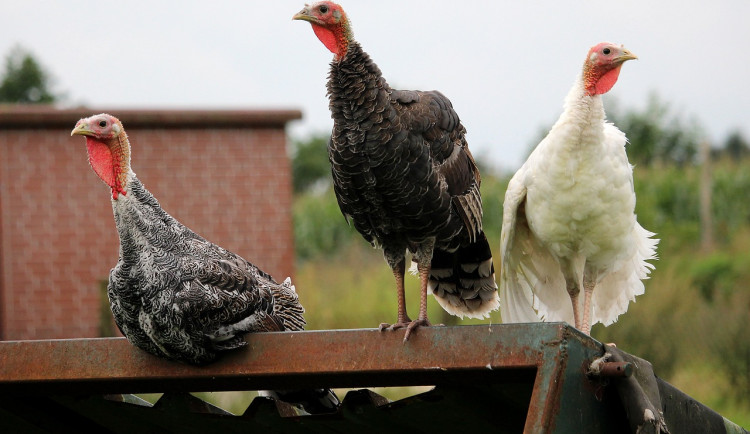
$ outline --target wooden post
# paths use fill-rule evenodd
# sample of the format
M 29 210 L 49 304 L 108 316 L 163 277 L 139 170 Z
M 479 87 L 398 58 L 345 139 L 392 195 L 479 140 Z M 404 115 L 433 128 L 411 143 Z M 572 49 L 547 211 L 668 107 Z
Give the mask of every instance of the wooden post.
M 710 146 L 709 141 L 705 140 L 700 143 L 701 174 L 700 175 L 700 212 L 701 234 L 701 247 L 703 251 L 708 252 L 713 251 L 715 243 L 713 229 L 712 202 L 712 182 L 711 163 Z

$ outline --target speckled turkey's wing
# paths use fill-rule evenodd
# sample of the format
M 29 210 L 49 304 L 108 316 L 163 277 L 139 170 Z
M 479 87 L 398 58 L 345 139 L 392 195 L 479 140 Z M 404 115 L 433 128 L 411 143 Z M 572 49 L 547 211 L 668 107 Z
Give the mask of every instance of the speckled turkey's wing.
M 404 123 L 417 138 L 423 140 L 431 155 L 433 168 L 444 180 L 454 208 L 461 218 L 472 240 L 482 231 L 482 206 L 479 188 L 480 184 L 480 174 L 465 138 L 466 131 L 448 98 L 438 91 L 393 91 L 392 97 L 400 104 Z
M 215 258 L 189 259 L 197 262 L 197 271 L 194 277 L 181 283 L 181 287 L 175 293 L 174 300 L 175 306 L 182 315 L 187 327 L 193 327 L 211 339 L 218 348 L 226 344 L 233 346 L 243 345 L 236 337 L 251 331 L 281 331 L 285 329 L 282 319 L 274 314 L 274 300 L 268 284 L 276 284 L 254 273 L 254 267 L 241 258 L 229 254 L 223 258 Z

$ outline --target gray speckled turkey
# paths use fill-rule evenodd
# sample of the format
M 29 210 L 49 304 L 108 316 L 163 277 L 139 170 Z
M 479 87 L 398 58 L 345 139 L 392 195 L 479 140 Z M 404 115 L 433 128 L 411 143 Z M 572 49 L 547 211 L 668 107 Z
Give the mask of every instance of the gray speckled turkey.
M 431 292 L 446 311 L 454 315 L 483 318 L 499 306 L 491 252 L 482 228 L 482 209 L 479 172 L 465 140 L 465 130 L 449 100 L 438 91 L 396 91 L 389 86 L 376 65 L 353 38 L 348 19 L 341 6 L 329 1 L 322 1 L 306 7 L 293 18 L 310 22 L 316 35 L 334 55 L 327 84 L 329 103 L 334 125 L 328 149 L 335 191 L 341 211 L 367 241 L 382 248 L 396 279 L 399 306 L 397 322 L 390 329 L 407 327 L 405 340 L 416 326 L 429 325 L 426 308 L 426 293 Z M 411 322 L 405 310 L 403 281 L 406 251 L 412 252 L 421 280 L 421 301 L 419 318 Z
M 119 261 L 110 272 L 108 294 L 115 321 L 121 331 L 133 345 L 159 357 L 199 365 L 213 361 L 222 352 L 247 345 L 242 335 L 249 332 L 300 330 L 304 328 L 303 308 L 289 279 L 278 285 L 272 277 L 241 257 L 206 240 L 183 225 L 163 210 L 157 201 L 143 186 L 130 167 L 130 143 L 121 122 L 109 114 L 100 114 L 79 121 L 70 135 L 85 135 L 90 164 L 99 177 L 111 187 L 113 212 L 120 241 Z M 334 395 L 323 397 L 334 406 L 338 403 Z

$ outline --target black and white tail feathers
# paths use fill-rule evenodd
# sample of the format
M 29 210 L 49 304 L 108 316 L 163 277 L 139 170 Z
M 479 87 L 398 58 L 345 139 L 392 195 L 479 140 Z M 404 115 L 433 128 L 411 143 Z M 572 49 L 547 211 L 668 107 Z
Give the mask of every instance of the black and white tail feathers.
M 494 275 L 494 267 L 490 247 L 484 232 L 480 232 L 477 236 L 475 241 L 452 252 L 436 249 L 433 253 L 428 285 L 428 291 L 432 293 L 438 302 L 448 313 L 461 317 L 477 318 L 481 319 L 489 317 L 490 312 L 497 309 L 499 305 L 498 289 Z

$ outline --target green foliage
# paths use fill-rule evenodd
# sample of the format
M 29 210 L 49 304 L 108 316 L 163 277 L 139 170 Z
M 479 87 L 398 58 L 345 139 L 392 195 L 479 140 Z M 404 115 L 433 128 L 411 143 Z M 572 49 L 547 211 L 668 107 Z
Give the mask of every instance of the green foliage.
M 490 243 L 493 254 L 498 255 L 500 234 L 502 223 L 504 197 L 510 177 L 499 177 L 483 173 L 482 177 L 481 190 L 483 210 L 483 228 Z
M 717 363 L 726 376 L 732 380 L 732 386 L 728 391 L 728 395 L 737 399 L 740 403 L 744 403 L 750 411 L 750 327 L 748 327 L 748 320 L 750 316 L 750 291 L 745 284 L 750 275 L 746 270 L 743 276 L 738 276 L 732 286 L 727 288 L 721 299 L 714 302 L 717 306 L 706 313 L 707 317 L 706 323 L 716 325 L 716 332 L 706 337 L 707 351 L 715 355 L 712 359 Z M 748 270 L 750 262 L 746 260 L 744 269 Z M 740 285 L 740 279 L 744 279 Z
M 713 193 L 712 208 L 717 226 L 717 231 L 726 238 L 739 229 L 750 224 L 750 171 L 747 164 L 739 164 L 730 160 L 712 164 L 712 189 Z
M 700 226 L 698 208 L 700 168 L 690 165 L 681 167 L 660 164 L 636 167 L 634 175 L 637 198 L 636 212 L 642 225 L 660 238 L 659 257 L 651 279 L 646 281 L 646 292 L 610 327 L 595 326 L 592 335 L 601 342 L 614 342 L 624 350 L 651 361 L 658 375 L 730 419 L 742 423 L 739 416 L 750 412 L 750 329 L 747 325 L 750 318 L 750 201 L 750 166 L 729 161 L 713 163 L 713 213 L 719 251 L 700 253 Z M 379 250 L 371 248 L 356 231 L 345 223 L 331 190 L 321 193 L 306 193 L 297 196 L 295 204 L 295 232 L 299 263 L 295 279 L 310 329 L 371 328 L 382 322 L 392 322 L 396 316 L 395 281 Z M 496 269 L 499 274 L 499 243 L 504 195 L 509 178 L 483 172 L 482 191 L 484 210 L 483 224 L 495 257 Z M 447 324 L 477 324 L 500 321 L 500 315 L 496 311 L 489 320 L 460 320 L 445 313 L 430 296 L 427 310 L 432 321 Z M 407 307 L 410 312 L 418 312 L 417 277 L 408 276 L 406 282 Z
M 629 159 L 632 164 L 650 165 L 658 163 L 674 163 L 682 165 L 694 162 L 697 152 L 699 141 L 702 135 L 700 125 L 694 120 L 684 120 L 681 116 L 672 114 L 669 105 L 661 100 L 656 94 L 652 94 L 644 111 L 631 110 L 621 113 L 616 108 L 608 110 L 608 118 L 621 130 L 626 133 L 630 144 L 627 148 Z
M 725 141 L 722 151 L 728 158 L 736 161 L 750 156 L 750 145 L 738 130 L 731 132 Z
M 340 210 L 332 189 L 328 188 L 322 192 L 317 192 L 299 195 L 295 199 L 293 210 L 294 232 L 297 260 L 306 260 L 316 257 L 328 257 L 347 246 L 352 240 L 359 238 L 362 243 L 364 242 L 354 228 L 349 226 Z
M 719 252 L 697 260 L 691 270 L 692 280 L 696 288 L 707 302 L 712 302 L 716 292 L 726 293 L 730 292 L 738 276 L 734 269 L 734 262 L 732 257 L 726 253 Z
M 305 140 L 294 140 L 292 143 L 292 168 L 294 193 L 300 193 L 306 191 L 315 186 L 321 185 L 325 187 L 331 185 L 331 172 L 327 150 L 327 146 L 330 135 L 314 135 Z
M 34 58 L 31 54 L 20 46 L 15 46 L 5 59 L 5 69 L 0 86 L 0 102 L 23 103 L 51 103 L 58 99 L 51 91 L 51 77 Z
M 662 241 L 659 249 L 688 248 L 700 240 L 699 202 L 700 180 L 700 168 L 691 165 L 683 167 L 659 164 L 651 167 L 636 166 L 634 173 L 634 186 L 637 198 L 636 213 L 642 226 L 658 233 Z M 712 211 L 716 235 L 721 242 L 726 242 L 732 234 L 750 222 L 750 173 L 745 166 L 728 161 L 723 161 L 712 164 Z

